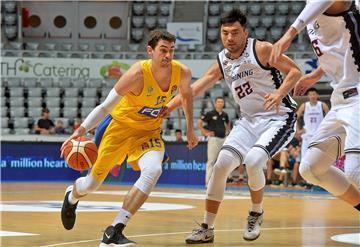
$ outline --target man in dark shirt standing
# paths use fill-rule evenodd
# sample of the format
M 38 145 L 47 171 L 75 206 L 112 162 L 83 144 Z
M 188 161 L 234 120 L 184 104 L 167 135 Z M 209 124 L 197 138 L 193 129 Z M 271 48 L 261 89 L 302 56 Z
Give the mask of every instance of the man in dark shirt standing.
M 49 114 L 50 112 L 48 108 L 44 108 L 42 111 L 42 116 L 38 121 L 35 127 L 35 133 L 38 134 L 45 135 L 49 135 L 50 133 L 54 133 L 54 128 L 55 126 L 52 120 L 50 119 L 49 118 Z
M 207 185 L 211 174 L 213 165 L 222 146 L 225 140 L 225 136 L 229 133 L 230 129 L 230 123 L 228 115 L 223 110 L 225 102 L 223 97 L 216 97 L 214 104 L 214 110 L 208 112 L 201 116 L 201 119 L 198 120 L 198 128 L 201 130 L 202 134 L 208 138 L 207 154 L 208 160 L 207 158 L 206 177 L 205 185 Z M 207 124 L 203 127 L 203 122 Z

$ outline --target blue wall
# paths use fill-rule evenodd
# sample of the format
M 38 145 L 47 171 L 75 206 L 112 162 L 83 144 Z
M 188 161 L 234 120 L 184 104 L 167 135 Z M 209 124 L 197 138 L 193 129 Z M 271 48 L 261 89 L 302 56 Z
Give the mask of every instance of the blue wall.
M 85 174 L 86 172 L 82 174 L 69 168 L 64 160 L 59 157 L 61 143 L 15 142 L 1 142 L 1 168 L 0 172 L 2 182 L 15 181 L 50 181 L 54 182 L 59 181 L 73 181 L 78 177 Z M 204 185 L 205 176 L 207 147 L 206 143 L 200 143 L 194 150 L 190 151 L 187 149 L 185 143 L 170 143 L 166 143 L 166 151 L 171 158 L 163 167 L 163 172 L 159 180 L 158 184 L 191 185 Z M 127 183 L 134 183 L 138 177 L 140 173 L 132 170 L 130 166 L 125 163 L 122 166 L 118 177 L 108 176 L 107 181 L 115 181 Z

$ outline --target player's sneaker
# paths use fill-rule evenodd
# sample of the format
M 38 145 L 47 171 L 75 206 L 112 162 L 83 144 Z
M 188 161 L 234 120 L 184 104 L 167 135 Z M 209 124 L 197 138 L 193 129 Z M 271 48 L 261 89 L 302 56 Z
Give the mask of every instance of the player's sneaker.
M 202 223 L 198 229 L 194 229 L 190 235 L 186 238 L 185 242 L 188 244 L 211 243 L 214 241 L 214 228 L 209 228 L 207 224 L 203 223 Z
M 135 242 L 128 239 L 123 235 L 123 230 L 125 226 L 124 224 L 120 223 L 119 223 L 114 226 L 108 226 L 105 231 L 103 235 L 103 238 L 99 246 L 100 247 L 113 246 L 117 247 L 121 247 L 136 246 Z
M 247 223 L 246 228 L 244 231 L 243 238 L 248 241 L 252 241 L 257 239 L 260 235 L 261 226 L 263 219 L 263 213 L 252 212 L 251 210 L 247 219 Z
M 76 204 L 72 205 L 70 204 L 68 199 L 69 195 L 73 188 L 73 186 L 69 186 L 66 190 L 64 199 L 61 211 L 61 217 L 62 223 L 65 229 L 70 230 L 72 229 L 75 223 L 76 217 L 76 210 L 78 202 Z

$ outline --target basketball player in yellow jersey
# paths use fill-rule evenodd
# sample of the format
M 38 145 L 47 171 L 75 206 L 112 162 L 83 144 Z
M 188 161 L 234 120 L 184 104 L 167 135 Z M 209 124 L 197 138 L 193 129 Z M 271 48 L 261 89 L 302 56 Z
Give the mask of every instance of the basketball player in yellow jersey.
M 79 199 L 96 190 L 102 183 L 112 167 L 116 164 L 121 164 L 127 156 L 127 160 L 135 170 L 141 170 L 141 175 L 125 197 L 122 208 L 110 226 L 105 230 L 100 246 L 131 246 L 136 244 L 123 235 L 123 230 L 129 220 L 137 211 L 146 200 L 161 174 L 164 155 L 164 144 L 160 135 L 160 127 L 163 119 L 159 115 L 160 111 L 176 93 L 178 89 L 183 98 L 183 102 L 186 119 L 188 148 L 191 149 L 196 146 L 198 141 L 193 129 L 192 104 L 192 95 L 190 87 L 191 73 L 187 67 L 180 63 L 173 60 L 174 52 L 175 36 L 165 31 L 154 31 L 150 34 L 147 51 L 151 58 L 150 60 L 137 62 L 120 78 L 103 103 L 94 109 L 70 138 L 63 143 L 62 149 L 69 140 L 85 135 L 90 130 L 97 126 L 96 141 L 99 149 L 97 160 L 89 174 L 76 180 L 73 186 L 68 187 L 66 191 L 61 214 L 62 222 L 65 228 L 69 230 L 74 227 L 76 216 L 75 212 Z

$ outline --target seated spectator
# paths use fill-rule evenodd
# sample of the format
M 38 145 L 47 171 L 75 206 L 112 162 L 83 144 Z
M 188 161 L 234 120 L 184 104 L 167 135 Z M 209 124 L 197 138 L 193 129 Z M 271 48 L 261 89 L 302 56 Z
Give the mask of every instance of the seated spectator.
M 77 118 L 75 120 L 72 128 L 73 132 L 78 128 L 80 127 L 81 123 L 81 119 Z
M 54 133 L 54 128 L 55 126 L 52 120 L 50 119 L 49 118 L 49 114 L 50 112 L 48 108 L 44 108 L 42 111 L 42 117 L 40 118 L 35 126 L 35 133 L 38 134 L 45 135 L 49 135 L 50 133 Z
M 176 129 L 175 132 L 175 139 L 176 137 L 175 142 L 183 142 L 184 141 L 182 137 L 182 130 L 180 129 Z
M 58 134 L 66 134 L 66 130 L 65 129 L 62 121 L 61 120 L 57 120 L 55 124 L 55 133 Z

